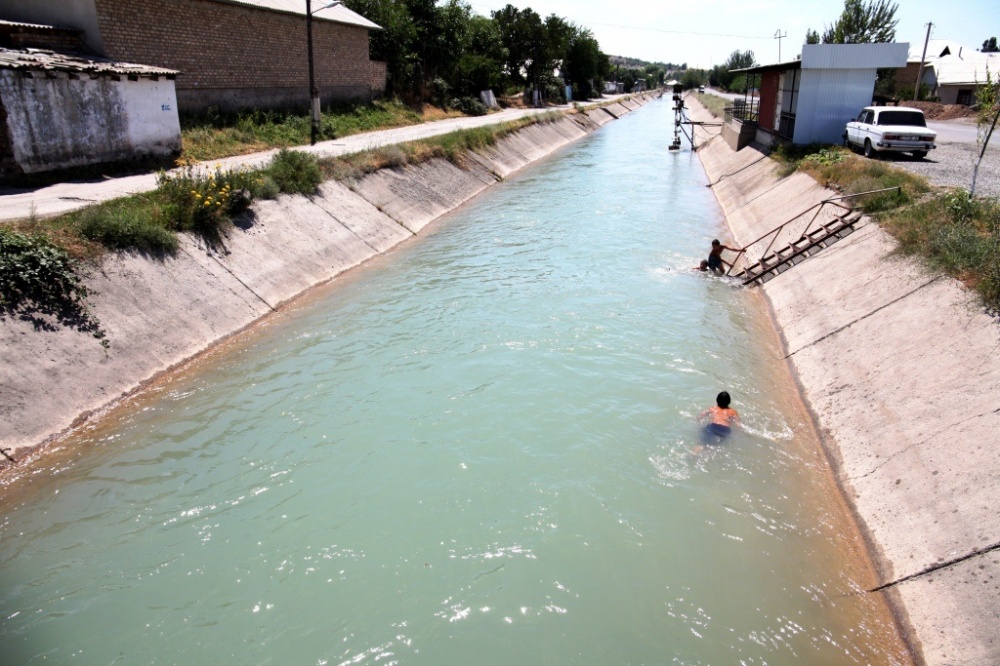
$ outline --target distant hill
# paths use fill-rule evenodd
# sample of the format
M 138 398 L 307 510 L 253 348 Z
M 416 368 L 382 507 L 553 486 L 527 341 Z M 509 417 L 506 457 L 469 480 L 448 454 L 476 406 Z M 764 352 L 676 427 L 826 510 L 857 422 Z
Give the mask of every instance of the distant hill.
M 644 69 L 648 66 L 662 67 L 665 71 L 683 71 L 687 69 L 687 63 L 680 64 L 659 62 L 651 62 L 631 57 L 613 55 L 608 56 L 612 66 L 619 66 L 631 69 Z

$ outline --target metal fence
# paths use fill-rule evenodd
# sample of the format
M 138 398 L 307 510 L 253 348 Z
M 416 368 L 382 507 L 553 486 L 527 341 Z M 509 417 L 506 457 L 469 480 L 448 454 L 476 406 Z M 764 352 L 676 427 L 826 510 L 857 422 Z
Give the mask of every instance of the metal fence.
M 755 101 L 749 103 L 742 100 L 738 99 L 733 101 L 733 105 L 724 107 L 724 117 L 726 124 L 735 119 L 741 122 L 748 122 L 757 123 L 759 115 L 759 103 Z

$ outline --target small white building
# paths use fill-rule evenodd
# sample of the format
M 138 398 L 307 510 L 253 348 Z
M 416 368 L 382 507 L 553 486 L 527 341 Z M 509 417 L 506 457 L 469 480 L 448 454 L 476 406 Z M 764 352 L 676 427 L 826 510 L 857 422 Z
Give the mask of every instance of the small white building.
M 994 84 L 1000 79 L 1000 53 L 983 53 L 947 40 L 929 40 L 924 54 L 924 44 L 913 45 L 906 68 L 897 73 L 897 83 L 913 84 L 919 71 L 922 82 L 941 103 L 971 105 L 975 103 L 976 89 L 987 81 L 987 71 Z
M 747 77 L 747 92 L 744 99 L 733 107 L 737 112 L 724 126 L 724 137 L 736 150 L 754 140 L 770 145 L 777 137 L 798 144 L 823 143 L 841 143 L 846 122 L 857 116 L 859 110 L 872 102 L 877 68 L 900 68 L 906 65 L 909 44 L 905 43 L 882 43 L 878 44 L 803 44 L 801 57 L 793 61 L 735 70 Z
M 181 151 L 181 137 L 174 82 L 177 72 L 168 69 L 62 54 L 40 49 L 0 49 L 0 144 L 4 149 L 0 158 L 0 173 L 32 173 L 100 163 L 151 157 L 168 157 Z

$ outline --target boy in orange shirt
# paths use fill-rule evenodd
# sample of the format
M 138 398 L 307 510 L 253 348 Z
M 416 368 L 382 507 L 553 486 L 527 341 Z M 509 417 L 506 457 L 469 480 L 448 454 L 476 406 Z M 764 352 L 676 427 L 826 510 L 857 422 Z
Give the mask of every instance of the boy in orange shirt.
M 732 427 L 740 424 L 740 419 L 736 410 L 730 408 L 731 400 L 729 393 L 725 391 L 718 393 L 717 405 L 709 408 L 700 414 L 699 420 L 704 420 L 707 416 L 711 419 L 702 432 L 702 443 L 719 443 L 731 434 Z

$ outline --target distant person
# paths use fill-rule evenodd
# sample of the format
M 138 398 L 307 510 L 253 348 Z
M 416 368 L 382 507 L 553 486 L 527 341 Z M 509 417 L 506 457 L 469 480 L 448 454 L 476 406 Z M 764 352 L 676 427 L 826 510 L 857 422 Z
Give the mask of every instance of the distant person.
M 720 443 L 731 435 L 733 427 L 740 424 L 740 419 L 738 413 L 730 407 L 731 398 L 727 391 L 719 392 L 716 400 L 717 404 L 703 411 L 699 416 L 699 421 L 710 420 L 702 431 L 701 438 L 702 444 L 716 444 Z M 701 451 L 701 447 L 697 447 L 695 452 Z
M 722 259 L 722 254 L 723 250 L 727 250 L 738 253 L 742 251 L 737 248 L 733 248 L 723 244 L 717 239 L 713 239 L 712 246 L 707 261 L 708 269 L 717 272 L 722 272 L 723 266 L 730 267 L 733 265 Z

